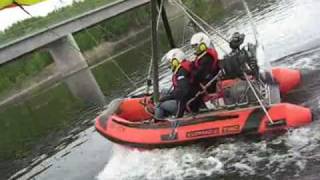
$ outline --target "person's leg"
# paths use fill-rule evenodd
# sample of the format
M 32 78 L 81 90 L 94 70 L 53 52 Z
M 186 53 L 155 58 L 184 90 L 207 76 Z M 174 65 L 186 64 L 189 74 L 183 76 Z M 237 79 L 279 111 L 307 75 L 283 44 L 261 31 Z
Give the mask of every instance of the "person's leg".
M 200 96 L 194 100 L 190 105 L 190 106 L 192 113 L 196 113 L 199 112 L 199 109 L 202 108 L 206 107 L 203 101 L 202 102 L 202 97 Z
M 177 104 L 176 100 L 167 100 L 169 101 L 165 101 L 161 103 L 156 107 L 155 114 L 155 118 L 158 119 L 163 119 L 168 116 L 173 115 L 175 115 L 177 111 Z
M 207 92 L 210 93 L 215 93 L 216 91 L 216 83 L 218 82 L 214 81 L 207 89 Z
M 161 108 L 160 104 L 158 104 L 155 109 L 154 118 L 157 119 L 163 119 L 165 116 L 165 111 Z

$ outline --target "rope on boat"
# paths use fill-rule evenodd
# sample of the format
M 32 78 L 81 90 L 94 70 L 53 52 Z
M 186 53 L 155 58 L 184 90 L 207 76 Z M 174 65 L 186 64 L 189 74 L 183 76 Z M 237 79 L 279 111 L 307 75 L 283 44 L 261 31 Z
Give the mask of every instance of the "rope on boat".
M 112 60 L 112 61 L 117 67 L 120 71 L 128 80 L 135 88 L 138 88 L 137 84 L 132 80 L 129 76 L 121 67 L 115 60 Z
M 225 37 L 217 30 L 214 28 L 208 23 L 203 19 L 195 13 L 189 8 L 184 4 L 182 3 L 179 4 L 184 7 L 190 14 L 196 18 L 202 23 L 212 30 L 216 35 L 226 42 L 229 43 L 229 40 Z
M 104 29 L 101 24 L 97 24 L 97 27 L 103 31 L 104 33 L 109 34 L 112 36 L 116 36 L 115 34 L 111 32 Z M 119 43 L 124 44 L 130 47 L 131 48 L 133 48 L 138 47 L 134 45 L 129 43 L 126 41 L 122 41 Z M 147 58 L 150 58 L 150 55 L 147 54 L 142 51 L 140 51 L 138 52 Z M 139 31 L 138 33 L 140 33 Z
M 150 64 L 148 70 L 148 77 L 145 79 L 142 80 L 144 81 L 147 80 L 147 86 L 146 94 L 149 94 L 150 86 L 149 88 L 148 84 L 151 84 L 151 82 L 148 82 L 151 80 L 152 66 L 152 59 L 151 57 Z M 138 88 L 137 84 L 138 84 L 143 81 L 138 81 L 139 82 L 135 83 L 134 82 L 124 70 L 118 65 L 117 66 L 120 70 L 124 74 L 131 84 L 133 84 L 135 88 Z M 101 29 L 104 33 L 108 33 L 112 35 L 113 37 L 114 35 L 114 33 L 107 31 L 99 24 L 96 26 Z M 137 47 L 133 45 L 125 41 L 124 42 L 120 42 L 132 48 L 133 48 Z M 140 51 L 138 52 L 144 56 L 144 57 L 149 58 L 150 58 L 150 55 L 147 54 L 142 51 Z
M 246 1 L 247 0 L 241 0 L 242 3 L 246 11 L 249 18 L 249 21 L 254 34 L 255 42 L 257 46 L 257 47 L 261 47 L 262 51 L 263 53 L 264 51 L 264 47 L 262 43 L 260 42 L 259 44 L 259 34 L 256 26 L 253 21 L 253 16 L 250 10 Z M 261 100 L 258 95 L 255 89 L 249 79 L 246 73 L 244 73 L 244 78 L 245 76 L 247 83 L 248 81 L 249 86 L 253 92 L 261 107 L 266 115 L 268 119 L 271 124 L 274 124 L 274 122 L 271 117 L 269 113 Z
M 115 60 L 111 60 L 113 64 L 117 65 L 116 66 L 125 77 L 135 88 L 138 88 L 137 84 L 132 80 L 129 76 L 121 67 Z M 95 37 L 90 34 L 87 30 L 86 28 L 85 32 L 91 37 L 92 40 L 93 38 L 93 42 L 94 40 L 97 46 L 98 44 L 98 42 Z M 104 29 L 100 26 L 102 25 L 99 25 L 97 26 L 101 29 Z M 126 43 L 128 46 L 132 46 L 130 44 Z
M 265 106 L 260 98 L 257 93 L 251 82 L 248 77 L 248 76 L 245 72 L 243 73 L 245 78 L 248 83 L 250 88 L 254 94 L 260 105 L 262 109 L 266 115 L 268 120 L 271 124 L 274 124 L 274 122 L 271 117 Z
M 211 39 L 211 41 L 215 42 L 211 37 L 210 33 L 196 20 L 192 17 L 192 16 L 188 11 L 187 9 L 186 9 L 179 3 L 175 0 L 173 2 L 175 3 L 177 7 L 181 8 L 186 15 L 188 16 L 190 20 L 198 26 L 201 30 L 202 31 Z M 216 44 L 226 55 L 227 53 L 227 51 L 218 43 L 213 43 Z
M 152 63 L 153 59 L 151 57 L 150 63 L 148 69 L 148 75 L 146 80 L 147 86 L 146 85 L 146 90 L 145 94 L 148 95 L 150 90 L 150 86 L 152 85 L 151 74 L 152 76 Z
M 180 44 L 186 44 L 186 40 L 185 42 L 186 36 L 186 31 L 187 27 L 185 19 L 184 21 L 183 30 L 182 39 L 182 43 Z
M 248 5 L 245 0 L 241 0 L 242 3 L 246 11 L 249 18 L 249 21 L 253 31 L 255 40 L 256 41 L 256 45 L 258 45 L 259 44 L 258 39 L 259 34 L 258 33 L 257 29 L 253 21 L 252 22 L 253 16 L 248 6 Z
M 265 60 L 265 48 L 262 42 L 256 25 L 253 21 L 253 16 L 250 10 L 246 1 L 247 0 L 241 0 L 242 3 L 246 11 L 249 18 L 249 22 L 250 24 L 254 35 L 255 41 L 257 48 L 257 55 L 260 52 L 261 55 L 259 59 L 262 61 L 267 71 L 269 71 L 270 75 L 271 73 L 272 75 L 271 66 L 270 62 Z M 270 77 L 273 79 L 273 76 Z
M 159 30 L 159 26 L 160 22 L 161 14 L 163 10 L 164 2 L 165 1 L 161 0 L 160 6 L 158 12 L 157 23 L 157 27 L 156 25 L 157 32 Z

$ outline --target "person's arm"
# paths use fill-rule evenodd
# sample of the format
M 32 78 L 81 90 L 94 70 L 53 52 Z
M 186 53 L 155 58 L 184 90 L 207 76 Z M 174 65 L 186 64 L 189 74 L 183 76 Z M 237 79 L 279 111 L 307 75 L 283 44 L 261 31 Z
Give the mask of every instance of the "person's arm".
M 182 70 L 178 72 L 177 77 L 177 85 L 174 92 L 175 100 L 176 98 L 178 107 L 176 117 L 179 118 L 183 116 L 186 108 L 186 104 L 190 90 L 191 90 L 190 82 L 188 78 L 188 74 L 186 71 Z
M 184 99 L 188 94 L 190 90 L 190 82 L 188 78 L 188 73 L 182 70 L 178 72 L 177 77 L 177 84 L 174 91 L 173 92 L 175 99 L 179 101 L 180 100 Z
M 204 55 L 201 60 L 199 69 L 195 70 L 193 73 L 193 75 L 196 81 L 200 81 L 204 79 L 206 75 L 209 71 L 212 65 L 212 60 L 210 56 L 208 55 Z
M 161 102 L 174 99 L 178 101 L 182 99 L 186 96 L 187 96 L 189 88 L 190 88 L 188 77 L 188 73 L 183 70 L 179 70 L 177 74 L 177 84 L 173 91 L 168 94 L 164 96 L 160 97 L 159 101 Z

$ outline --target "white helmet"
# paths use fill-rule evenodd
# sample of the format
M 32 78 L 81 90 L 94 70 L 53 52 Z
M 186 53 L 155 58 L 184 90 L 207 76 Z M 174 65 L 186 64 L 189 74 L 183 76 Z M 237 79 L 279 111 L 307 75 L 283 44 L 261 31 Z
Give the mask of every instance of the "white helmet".
M 173 72 L 177 70 L 178 67 L 180 67 L 180 64 L 186 57 L 185 53 L 180 49 L 179 48 L 175 48 L 175 49 L 170 50 L 165 56 L 166 63 L 169 63 L 170 65 L 170 67 Z
M 211 46 L 211 40 L 205 33 L 201 32 L 194 34 L 191 39 L 190 43 L 192 47 L 196 50 L 196 54 L 200 54 L 207 50 L 207 48 L 210 48 Z

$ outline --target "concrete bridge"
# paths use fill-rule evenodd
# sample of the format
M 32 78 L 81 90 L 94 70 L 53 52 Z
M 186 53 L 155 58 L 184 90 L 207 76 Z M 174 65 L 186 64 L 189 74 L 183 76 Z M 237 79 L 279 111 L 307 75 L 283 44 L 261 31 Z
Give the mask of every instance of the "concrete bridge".
M 73 33 L 78 32 L 84 29 L 121 14 L 133 9 L 143 6 L 151 2 L 148 0 L 118 0 L 118 1 L 90 11 L 46 28 L 15 40 L 6 44 L 0 45 L 0 65 L 13 61 L 18 57 L 38 49 L 40 48 L 44 48 L 49 51 L 56 65 L 59 77 L 64 79 L 70 90 L 74 95 L 82 99 L 89 104 L 100 105 L 105 105 L 105 98 L 98 85 L 88 66 L 87 62 L 81 52 L 77 44 L 72 35 Z M 174 43 L 167 19 L 165 11 L 162 11 L 163 21 L 171 46 L 174 47 Z M 240 0 L 212 0 L 215 1 L 220 1 L 223 5 L 227 7 Z M 160 4 L 160 0 L 156 1 Z
M 105 98 L 91 72 L 88 68 L 88 65 L 72 35 L 74 33 L 116 16 L 133 9 L 147 4 L 151 0 L 120 0 L 115 2 L 72 18 L 49 27 L 6 44 L 0 45 L 0 65 L 13 61 L 18 57 L 42 47 L 44 47 L 50 52 L 59 72 L 61 77 L 66 77 L 65 81 L 72 93 L 76 96 L 81 98 L 90 104 L 99 105 L 105 105 Z

